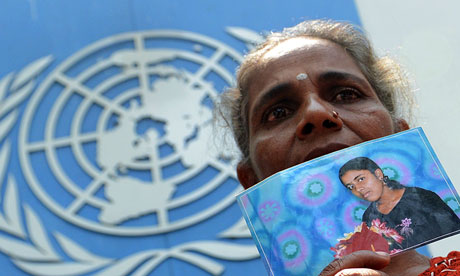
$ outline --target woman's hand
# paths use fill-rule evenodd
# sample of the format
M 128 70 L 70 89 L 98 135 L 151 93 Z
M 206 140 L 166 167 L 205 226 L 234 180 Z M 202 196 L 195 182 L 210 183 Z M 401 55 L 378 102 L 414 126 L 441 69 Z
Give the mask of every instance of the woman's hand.
M 346 276 L 358 275 L 373 276 L 387 276 L 388 274 L 378 270 L 387 266 L 390 262 L 390 254 L 383 252 L 363 251 L 357 251 L 350 254 L 339 259 L 336 259 L 329 264 L 321 273 L 319 276 L 331 276 L 335 275 Z

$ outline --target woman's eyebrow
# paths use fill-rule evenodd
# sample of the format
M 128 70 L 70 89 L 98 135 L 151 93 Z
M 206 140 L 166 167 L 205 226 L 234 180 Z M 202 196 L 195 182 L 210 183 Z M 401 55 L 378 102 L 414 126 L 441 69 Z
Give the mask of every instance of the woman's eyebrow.
M 289 91 L 293 84 L 289 82 L 284 82 L 286 83 L 281 83 L 274 86 L 261 93 L 262 95 L 257 101 L 254 106 L 254 110 L 258 110 L 278 96 L 281 92 Z M 355 75 L 349 73 L 337 71 L 329 71 L 321 74 L 318 77 L 319 82 L 344 81 L 350 80 L 356 82 L 361 85 L 365 85 L 367 84 L 366 80 Z
M 351 182 L 347 183 L 345 183 L 345 186 L 353 185 L 353 181 L 357 181 L 355 180 L 357 179 L 361 176 L 363 175 L 361 174 L 358 175 L 351 180 Z
M 285 91 L 287 91 L 291 88 L 292 84 L 287 82 L 285 83 L 278 84 L 270 88 L 265 92 L 262 92 L 263 95 L 258 99 L 254 106 L 254 110 L 258 110 L 271 101 L 275 98 L 279 96 L 279 94 Z
M 322 73 L 318 76 L 318 80 L 321 82 L 340 81 L 345 81 L 350 80 L 358 83 L 361 85 L 365 85 L 367 84 L 366 80 L 353 74 L 337 71 L 330 71 Z

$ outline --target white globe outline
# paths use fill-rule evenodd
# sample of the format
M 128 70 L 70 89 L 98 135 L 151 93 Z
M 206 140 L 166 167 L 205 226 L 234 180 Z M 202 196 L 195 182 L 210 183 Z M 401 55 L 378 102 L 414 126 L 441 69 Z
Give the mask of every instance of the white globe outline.
M 45 152 L 48 163 L 52 172 L 64 188 L 78 200 L 86 190 L 78 190 L 72 185 L 73 181 L 67 177 L 60 166 L 54 149 L 64 145 L 71 146 L 74 155 L 82 169 L 97 181 L 97 175 L 106 178 L 106 174 L 101 176 L 100 171 L 96 171 L 87 165 L 92 163 L 86 157 L 81 146 L 85 142 L 97 140 L 98 133 L 89 135 L 79 135 L 72 140 L 73 136 L 78 132 L 83 116 L 79 115 L 95 102 L 93 98 L 89 104 L 80 104 L 78 110 L 72 118 L 78 122 L 72 122 L 72 127 L 69 139 L 56 139 L 53 135 L 57 121 L 56 116 L 65 102 L 74 93 L 67 93 L 69 83 L 76 84 L 84 83 L 97 69 L 104 65 L 102 61 L 87 68 L 74 79 L 65 75 L 66 70 L 91 53 L 119 42 L 132 41 L 135 45 L 134 50 L 144 50 L 143 42 L 149 38 L 170 38 L 188 40 L 207 45 L 215 50 L 211 58 L 203 58 L 194 53 L 175 50 L 179 56 L 196 61 L 201 61 L 199 71 L 206 65 L 207 72 L 200 77 L 195 74 L 195 82 L 212 70 L 220 76 L 229 84 L 233 81 L 232 75 L 217 62 L 227 55 L 238 62 L 242 62 L 242 57 L 238 52 L 218 41 L 208 37 L 190 32 L 171 30 L 158 30 L 120 34 L 100 40 L 77 52 L 56 67 L 41 84 L 30 100 L 23 116 L 23 121 L 20 125 L 19 142 L 19 152 L 20 162 L 26 179 L 33 192 L 46 207 L 62 218 L 78 226 L 92 231 L 115 235 L 131 236 L 159 234 L 184 228 L 200 222 L 223 210 L 236 200 L 234 195 L 242 189 L 239 187 L 215 204 L 189 217 L 176 221 L 165 226 L 156 225 L 152 227 L 136 227 L 110 226 L 97 223 L 76 215 L 71 215 L 59 204 L 55 201 L 41 188 L 30 162 L 29 153 L 40 150 Z M 29 143 L 28 139 L 31 122 L 36 110 L 54 82 L 60 83 L 66 87 L 53 105 L 53 109 L 48 115 L 47 122 L 54 118 L 46 127 L 43 141 Z M 235 177 L 234 169 L 217 162 L 212 162 L 212 165 L 221 171 L 218 176 L 195 191 L 179 198 L 171 200 L 167 206 L 167 210 L 183 205 L 195 200 L 208 193 L 221 184 L 228 177 Z M 174 177 L 168 180 L 180 181 L 179 178 L 187 178 L 202 170 L 201 167 L 194 170 L 188 170 L 179 176 L 185 175 L 188 177 Z M 103 204 L 102 200 L 90 196 L 85 202 L 99 208 Z M 97 93 L 93 91 L 85 95 L 97 97 Z M 109 81 L 116 82 L 117 78 L 110 77 Z M 86 103 L 89 97 L 83 97 Z M 118 74 L 119 78 L 126 75 Z M 169 157 L 170 162 L 174 156 Z M 110 82 L 104 85 L 110 86 Z M 124 90 L 123 95 L 128 94 Z

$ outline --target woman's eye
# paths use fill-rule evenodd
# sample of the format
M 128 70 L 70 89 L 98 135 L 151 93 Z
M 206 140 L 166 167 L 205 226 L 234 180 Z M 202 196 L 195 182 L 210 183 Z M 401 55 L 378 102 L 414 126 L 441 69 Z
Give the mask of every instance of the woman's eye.
M 288 108 L 284 107 L 276 107 L 270 111 L 269 112 L 266 117 L 266 121 L 270 122 L 273 121 L 284 118 L 285 117 L 291 114 L 291 112 Z
M 361 98 L 362 97 L 359 91 L 355 89 L 351 88 L 344 88 L 337 93 L 334 98 L 334 102 L 345 103 L 354 102 Z
M 358 182 L 362 182 L 364 179 L 364 177 L 360 177 L 358 180 Z

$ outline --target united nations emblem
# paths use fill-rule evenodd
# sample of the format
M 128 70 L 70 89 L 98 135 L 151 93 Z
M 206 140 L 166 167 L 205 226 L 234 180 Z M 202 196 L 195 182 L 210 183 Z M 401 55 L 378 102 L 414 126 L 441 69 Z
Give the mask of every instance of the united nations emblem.
M 60 218 L 80 228 L 107 235 L 126 236 L 140 236 L 155 235 L 190 227 L 218 214 L 235 202 L 234 196 L 241 189 L 235 180 L 234 165 L 235 157 L 213 144 L 212 108 L 219 91 L 232 84 L 233 70 L 242 59 L 241 54 L 219 41 L 195 33 L 168 30 L 120 34 L 97 42 L 78 52 L 56 67 L 38 87 L 27 104 L 20 126 L 18 141 L 18 152 L 21 168 L 27 183 L 40 202 Z M 67 251 L 76 250 L 102 262 L 92 268 L 110 267 L 118 261 L 93 256 L 80 245 L 58 234 L 58 243 Z M 253 246 L 221 243 L 231 256 L 235 249 L 239 249 L 239 259 L 250 259 L 258 256 Z M 202 241 L 201 247 L 193 240 L 193 250 L 226 259 L 225 254 L 212 252 L 220 243 L 213 241 Z M 231 34 L 249 43 L 258 37 L 247 30 L 234 28 L 229 30 Z M 190 242 L 171 249 L 163 249 L 163 258 L 176 257 L 188 250 Z M 250 237 L 241 219 L 227 233 L 233 232 L 235 237 Z M 30 209 L 27 221 L 39 223 L 39 217 Z M 189 256 L 187 261 L 205 269 L 206 265 Z M 223 268 L 210 268 L 212 274 L 221 274 Z M 32 265 L 26 262 L 18 266 L 29 271 Z M 157 264 L 144 269 L 147 273 L 162 261 L 155 260 Z M 46 247 L 46 241 L 42 240 L 39 245 Z M 61 260 L 55 253 L 54 261 Z M 40 69 L 46 65 L 42 60 Z M 49 264 L 48 272 L 54 267 Z

